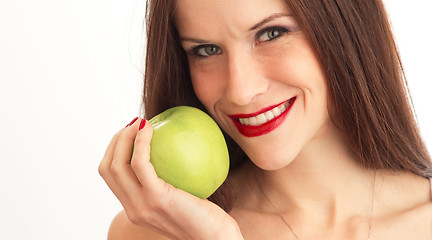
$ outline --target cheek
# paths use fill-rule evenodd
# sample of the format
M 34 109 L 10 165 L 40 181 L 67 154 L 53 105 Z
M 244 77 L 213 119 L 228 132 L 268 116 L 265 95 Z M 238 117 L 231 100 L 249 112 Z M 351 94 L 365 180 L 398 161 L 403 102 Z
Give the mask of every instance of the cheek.
M 218 80 L 221 76 L 215 72 L 203 71 L 197 71 L 191 70 L 191 75 L 192 83 L 194 91 L 198 98 L 205 107 L 210 111 L 212 111 L 212 106 L 216 103 L 220 96 L 219 97 L 221 87 L 220 80 Z
M 327 83 L 325 75 L 317 58 L 309 45 L 304 42 L 292 47 L 283 55 L 281 55 L 269 65 L 274 69 L 271 71 L 278 75 L 276 79 L 292 86 L 300 89 L 304 94 L 314 98 L 319 98 L 323 101 L 327 94 Z

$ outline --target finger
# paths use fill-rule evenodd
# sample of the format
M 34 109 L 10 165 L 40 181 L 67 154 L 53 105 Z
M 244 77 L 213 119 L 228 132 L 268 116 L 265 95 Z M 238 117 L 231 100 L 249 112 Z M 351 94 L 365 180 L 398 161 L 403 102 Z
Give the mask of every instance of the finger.
M 149 121 L 143 119 L 141 125 L 142 129 L 138 131 L 134 143 L 134 151 L 132 156 L 131 165 L 134 172 L 139 181 L 143 187 L 154 186 L 160 186 L 160 180 L 157 175 L 152 164 L 150 162 L 150 144 L 153 132 L 153 129 Z
M 122 204 L 123 208 L 127 209 L 131 204 L 130 198 L 128 196 L 125 192 L 120 186 L 114 177 L 110 174 L 109 174 L 104 177 L 103 178 L 106 183 L 110 189 L 120 202 Z
M 99 173 L 110 189 L 119 200 L 122 204 L 124 208 L 125 207 L 127 199 L 125 196 L 126 195 L 122 189 L 122 188 L 118 186 L 118 184 L 113 176 L 112 177 L 111 171 L 111 167 L 115 149 L 119 137 L 123 129 L 122 129 L 114 135 L 109 144 L 106 150 L 103 158 L 99 166 Z
M 114 152 L 118 139 L 119 136 L 121 131 L 119 131 L 114 135 L 109 144 L 102 159 L 98 169 L 100 175 L 103 177 L 107 174 L 108 174 L 110 169 Z
M 113 156 L 113 158 L 110 172 L 113 176 L 118 184 L 129 197 L 131 199 L 136 199 L 135 195 L 138 193 L 141 187 L 130 165 L 130 160 L 132 153 L 132 148 L 138 129 L 140 120 L 136 122 L 124 129 L 119 136 L 118 139 Z

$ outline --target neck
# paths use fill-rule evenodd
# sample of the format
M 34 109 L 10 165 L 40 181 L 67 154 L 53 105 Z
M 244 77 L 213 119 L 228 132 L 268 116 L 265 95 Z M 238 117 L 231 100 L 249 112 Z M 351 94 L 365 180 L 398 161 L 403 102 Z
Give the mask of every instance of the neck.
M 327 132 L 326 141 L 312 140 L 304 150 L 287 166 L 281 169 L 273 171 L 265 171 L 254 167 L 252 173 L 256 178 L 258 189 L 258 194 L 262 190 L 277 208 L 280 213 L 292 216 L 306 216 L 309 222 L 315 217 L 317 221 L 335 224 L 352 216 L 368 216 L 371 202 L 374 179 L 374 171 L 366 169 L 359 165 L 356 156 L 348 146 L 337 130 L 332 129 L 330 138 Z M 265 198 L 259 197 L 261 202 L 266 202 Z

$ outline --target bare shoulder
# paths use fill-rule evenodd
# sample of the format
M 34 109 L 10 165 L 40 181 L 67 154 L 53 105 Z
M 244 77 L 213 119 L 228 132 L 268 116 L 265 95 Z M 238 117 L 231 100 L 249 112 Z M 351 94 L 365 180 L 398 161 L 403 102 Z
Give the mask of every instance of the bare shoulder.
M 380 197 L 389 209 L 403 211 L 426 205 L 432 202 L 431 183 L 429 179 L 419 176 L 409 172 L 383 172 L 377 176 L 377 191 L 382 193 Z
M 130 222 L 125 212 L 122 211 L 116 215 L 111 224 L 109 229 L 108 236 L 108 240 L 145 240 L 149 239 L 154 240 L 168 240 L 170 239 L 150 229 L 138 226 Z
M 380 189 L 382 194 L 377 194 L 376 201 L 377 204 L 375 209 L 374 218 L 375 236 L 379 239 L 432 239 L 432 207 L 431 184 L 428 179 L 409 173 L 401 173 L 384 176 L 381 180 Z
M 407 239 L 428 240 L 432 239 L 432 203 L 426 203 L 421 205 L 405 211 L 390 217 L 376 219 L 373 224 L 373 228 L 372 232 L 375 239 L 382 239 L 403 240 Z

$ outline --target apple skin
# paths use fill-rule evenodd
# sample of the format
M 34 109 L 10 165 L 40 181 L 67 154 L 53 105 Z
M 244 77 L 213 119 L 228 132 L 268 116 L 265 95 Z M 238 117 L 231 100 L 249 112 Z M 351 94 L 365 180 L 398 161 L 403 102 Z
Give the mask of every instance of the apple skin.
M 228 174 L 229 166 L 229 155 L 225 139 L 219 127 L 209 115 L 202 111 L 196 108 L 188 106 L 179 106 L 168 109 L 154 117 L 149 121 L 153 128 L 153 134 L 151 142 L 150 155 L 150 161 L 153 165 L 158 177 L 177 188 L 181 189 L 203 199 L 207 198 L 216 191 L 225 180 Z

